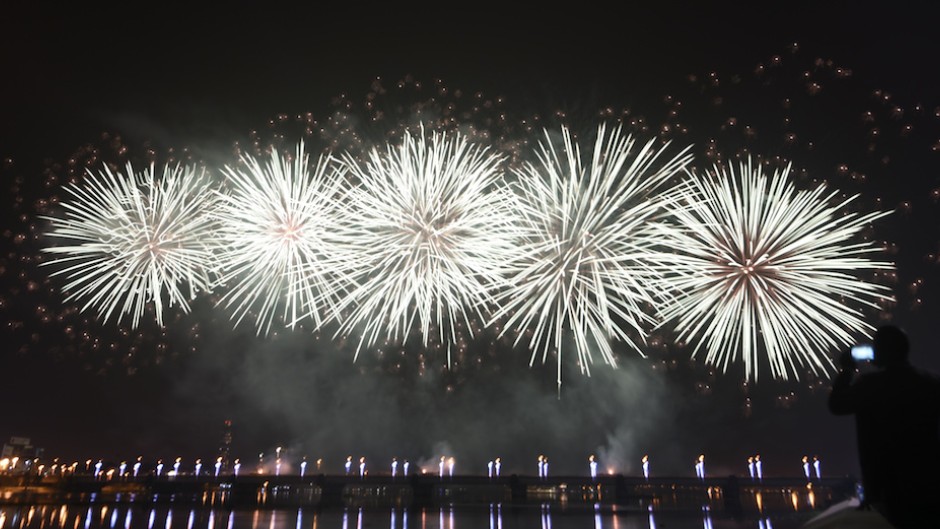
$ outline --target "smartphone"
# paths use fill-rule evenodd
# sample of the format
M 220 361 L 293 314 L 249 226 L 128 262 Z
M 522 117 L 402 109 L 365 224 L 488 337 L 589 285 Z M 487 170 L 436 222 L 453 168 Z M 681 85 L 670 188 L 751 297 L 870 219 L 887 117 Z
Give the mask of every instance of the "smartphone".
M 854 360 L 859 361 L 869 361 L 873 360 L 874 354 L 872 345 L 868 344 L 859 344 L 851 348 L 851 354 Z

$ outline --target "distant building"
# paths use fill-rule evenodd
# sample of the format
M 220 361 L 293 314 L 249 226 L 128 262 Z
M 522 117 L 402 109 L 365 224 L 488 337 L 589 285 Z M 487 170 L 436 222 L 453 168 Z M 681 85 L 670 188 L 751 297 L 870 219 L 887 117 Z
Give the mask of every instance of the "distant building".
M 42 456 L 43 449 L 39 448 L 33 446 L 30 438 L 22 437 L 11 437 L 9 441 L 3 445 L 2 451 L 0 457 L 8 457 L 10 458 L 17 457 L 21 460 L 31 460 Z
M 232 429 L 232 420 L 225 420 L 223 429 L 222 442 L 220 446 L 218 455 L 221 459 L 223 468 L 230 468 L 231 445 L 233 440 Z
M 30 438 L 22 437 L 11 437 L 9 441 L 3 445 L 0 455 L 0 471 L 4 472 L 15 473 L 26 472 L 31 469 L 34 461 L 42 456 L 43 450 L 32 445 Z

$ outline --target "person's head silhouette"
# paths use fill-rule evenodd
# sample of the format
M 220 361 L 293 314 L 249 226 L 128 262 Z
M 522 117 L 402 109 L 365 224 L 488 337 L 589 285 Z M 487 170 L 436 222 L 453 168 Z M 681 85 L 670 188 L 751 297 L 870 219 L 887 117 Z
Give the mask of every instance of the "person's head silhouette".
M 889 368 L 906 364 L 909 350 L 909 342 L 906 333 L 898 327 L 890 325 L 880 327 L 876 332 L 873 340 L 874 352 L 873 364 L 878 367 Z

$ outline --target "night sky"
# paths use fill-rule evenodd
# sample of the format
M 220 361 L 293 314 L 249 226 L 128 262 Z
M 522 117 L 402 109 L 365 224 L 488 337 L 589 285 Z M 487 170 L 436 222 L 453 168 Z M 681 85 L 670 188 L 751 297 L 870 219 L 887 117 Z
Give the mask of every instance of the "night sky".
M 556 472 L 586 472 L 588 454 L 598 453 L 602 465 L 637 474 L 640 456 L 649 452 L 655 474 L 692 475 L 693 458 L 704 452 L 710 474 L 744 473 L 747 456 L 761 453 L 767 475 L 797 475 L 800 456 L 819 454 L 826 474 L 857 473 L 853 422 L 826 413 L 826 379 L 743 384 L 743 367 L 716 373 L 660 332 L 645 360 L 623 348 L 618 370 L 598 365 L 587 379 L 569 364 L 560 397 L 554 384 L 554 364 L 528 366 L 528 354 L 484 334 L 455 368 L 447 370 L 441 354 L 408 345 L 353 360 L 351 346 L 305 330 L 257 338 L 249 327 L 236 329 L 206 298 L 190 314 L 172 313 L 165 330 L 148 323 L 137 329 L 101 324 L 62 301 L 59 283 L 36 265 L 50 199 L 60 198 L 62 182 L 104 162 L 167 160 L 232 163 L 235 150 L 306 139 L 324 149 L 335 131 L 328 118 L 341 112 L 365 137 L 380 135 L 417 108 L 473 107 L 475 98 L 492 104 L 466 118 L 512 135 L 564 122 L 585 130 L 620 117 L 633 132 L 693 145 L 696 167 L 747 153 L 794 164 L 797 186 L 827 185 L 860 197 L 852 205 L 862 211 L 894 210 L 867 233 L 898 267 L 891 286 L 897 303 L 870 315 L 873 326 L 891 320 L 910 331 L 914 364 L 939 371 L 937 266 L 940 262 L 940 74 L 935 66 L 940 42 L 920 4 L 787 3 L 775 8 L 696 6 L 657 1 L 656 6 L 626 3 L 618 10 L 582 3 L 524 11 L 508 4 L 442 4 L 429 8 L 342 6 L 298 8 L 286 5 L 203 7 L 195 3 L 100 11 L 85 7 L 6 8 L 0 20 L 0 180 L 3 227 L 0 237 L 0 439 L 29 436 L 48 456 L 68 459 L 215 458 L 225 419 L 234 421 L 234 455 L 247 461 L 282 445 L 291 457 L 323 458 L 328 470 L 340 472 L 346 455 L 365 456 L 383 469 L 393 456 L 420 462 L 454 454 L 460 472 L 483 473 L 486 461 L 500 455 L 508 472 L 534 472 L 536 455 L 549 454 Z M 387 118 L 381 126 L 370 123 L 364 101 L 379 86 L 385 89 L 374 102 Z M 327 131 L 304 137 L 307 112 Z

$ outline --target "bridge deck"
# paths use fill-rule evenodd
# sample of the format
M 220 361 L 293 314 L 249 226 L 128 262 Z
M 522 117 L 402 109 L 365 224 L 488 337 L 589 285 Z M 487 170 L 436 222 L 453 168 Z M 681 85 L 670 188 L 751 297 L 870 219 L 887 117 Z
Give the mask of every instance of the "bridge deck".
M 311 506 L 422 506 L 454 504 L 477 504 L 574 503 L 616 505 L 632 508 L 680 509 L 707 504 L 735 510 L 793 504 L 824 505 L 843 500 L 854 493 L 855 479 L 835 478 L 808 481 L 798 478 L 766 478 L 760 481 L 731 477 L 718 478 L 662 477 L 646 479 L 634 476 L 606 475 L 592 479 L 588 476 L 553 476 L 546 478 L 518 475 L 500 477 L 416 475 L 406 477 L 323 475 L 304 476 L 286 475 L 281 476 L 250 474 L 236 477 L 189 476 L 124 478 L 108 480 L 82 475 L 51 478 L 0 477 L 0 503 L 90 502 L 94 501 L 139 502 L 173 501 L 206 505 L 278 507 Z

